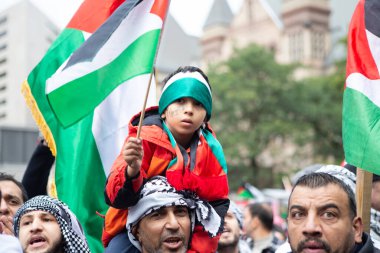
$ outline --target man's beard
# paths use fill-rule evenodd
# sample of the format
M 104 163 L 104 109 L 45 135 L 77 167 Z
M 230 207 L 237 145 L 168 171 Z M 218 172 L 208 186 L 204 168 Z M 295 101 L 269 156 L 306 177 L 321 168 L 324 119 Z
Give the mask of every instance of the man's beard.
M 48 248 L 44 251 L 39 251 L 42 253 L 55 253 L 64 252 L 64 248 L 63 241 L 58 241 L 60 242 L 55 242 L 51 245 L 52 246 Z M 24 248 L 23 251 L 27 253 L 28 251 L 27 252 Z
M 239 237 L 238 235 L 234 235 L 233 240 L 231 241 L 227 241 L 227 242 L 219 240 L 218 245 L 218 249 L 231 248 L 233 248 L 237 246 L 239 241 Z

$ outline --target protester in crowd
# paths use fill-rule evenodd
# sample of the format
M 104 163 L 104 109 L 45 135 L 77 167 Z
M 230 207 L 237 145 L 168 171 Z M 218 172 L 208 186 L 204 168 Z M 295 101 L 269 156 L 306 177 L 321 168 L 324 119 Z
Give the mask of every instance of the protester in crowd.
M 14 216 L 17 211 L 21 206 L 28 198 L 27 194 L 23 185 L 12 176 L 8 174 L 0 172 L 0 234 L 5 234 L 12 235 L 14 234 L 13 229 L 13 220 Z
M 371 212 L 370 223 L 370 232 L 371 238 L 376 248 L 380 249 L 380 215 L 379 204 L 380 199 L 377 190 L 378 187 L 380 187 L 380 178 L 377 174 L 373 174 L 373 178 L 371 199 L 372 207 L 370 211 Z M 343 167 L 335 165 L 326 165 L 317 170 L 317 172 L 324 172 L 334 176 L 338 178 L 347 184 L 355 194 L 356 190 L 356 167 L 347 164 Z
M 250 203 L 244 210 L 244 229 L 245 233 L 252 241 L 252 252 L 256 253 L 270 253 L 275 251 L 283 242 L 283 241 L 276 237 L 274 233 L 273 213 L 270 205 L 266 203 Z
M 141 130 L 141 139 L 136 138 L 137 127 L 141 114 L 134 116 L 130 122 L 129 135 L 121 152 L 111 169 L 105 190 L 106 202 L 114 208 L 124 209 L 134 205 L 138 200 L 138 193 L 142 186 L 144 179 L 157 175 L 166 175 L 170 184 L 178 190 L 186 189 L 195 192 L 200 198 L 209 202 L 220 216 L 222 222 L 228 209 L 229 202 L 228 197 L 228 190 L 227 169 L 222 148 L 217 140 L 213 131 L 208 123 L 212 110 L 212 99 L 211 88 L 206 75 L 199 68 L 188 66 L 180 68 L 165 79 L 162 93 L 159 102 L 159 106 L 147 109 Z M 103 242 L 106 246 L 116 233 L 122 233 L 123 223 L 126 218 L 125 211 L 110 208 L 106 215 L 105 226 L 103 233 Z M 191 251 L 206 252 L 216 252 L 219 236 L 206 234 L 197 224 L 192 237 Z M 223 227 L 221 222 L 220 227 L 220 233 Z
M 17 212 L 14 218 L 14 230 L 15 234 L 19 239 L 24 253 L 39 252 L 62 253 L 75 253 L 90 252 L 88 245 L 81 226 L 76 217 L 63 202 L 48 196 L 44 196 L 40 195 L 33 198 L 24 203 Z
M 251 251 L 247 242 L 241 238 L 242 234 L 243 224 L 243 215 L 239 207 L 231 200 L 229 208 L 224 220 L 224 229 L 219 240 L 218 245 L 218 253 L 250 253 Z
M 195 194 L 185 191 L 177 191 L 170 185 L 165 177 L 157 176 L 150 179 L 144 184 L 139 197 L 139 201 L 128 209 L 128 217 L 126 225 L 128 237 L 135 248 L 144 253 L 157 252 L 170 252 L 174 253 L 187 252 L 191 241 L 190 237 L 194 229 L 196 220 L 200 224 L 206 233 L 216 234 L 219 228 L 220 218 L 210 204 L 201 200 Z M 126 252 L 130 252 L 130 246 Z
M 50 149 L 47 144 L 43 137 L 39 137 L 38 143 L 29 161 L 22 179 L 22 183 L 26 190 L 29 197 L 30 198 L 40 195 L 47 195 L 47 188 L 49 176 L 50 172 L 55 160 L 55 158 L 52 154 Z
M 10 235 L 4 234 L 0 234 L 0 253 L 21 253 L 23 252 L 19 241 L 16 237 Z
M 361 218 L 357 216 L 355 197 L 351 188 L 338 178 L 326 173 L 317 172 L 301 176 L 293 187 L 289 200 L 288 207 L 288 236 L 290 245 L 293 253 L 306 252 L 328 252 L 345 253 L 349 252 L 356 253 L 379 252 L 373 245 L 369 235 L 363 232 L 363 226 Z

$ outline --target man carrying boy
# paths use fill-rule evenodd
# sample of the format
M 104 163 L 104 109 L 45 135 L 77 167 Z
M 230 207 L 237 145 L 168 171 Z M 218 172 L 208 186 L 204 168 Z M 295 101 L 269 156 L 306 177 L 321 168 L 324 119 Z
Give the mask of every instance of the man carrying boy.
M 105 190 L 106 202 L 114 208 L 125 209 L 136 204 L 138 200 L 138 195 L 145 179 L 158 175 L 165 175 L 171 185 L 177 190 L 186 190 L 194 192 L 203 200 L 209 201 L 212 206 L 219 215 L 222 221 L 228 209 L 229 202 L 228 197 L 227 167 L 222 148 L 210 126 L 207 122 L 211 118 L 212 106 L 212 98 L 211 89 L 206 75 L 199 69 L 195 67 L 180 68 L 165 80 L 158 108 L 154 107 L 146 110 L 141 133 L 141 139 L 135 138 L 140 114 L 132 118 L 129 129 L 129 135 L 119 156 L 112 167 Z M 211 238 L 200 226 L 196 226 L 192 238 L 190 252 L 215 252 L 217 248 L 218 236 L 223 227 L 221 222 L 215 229 L 216 233 L 211 234 Z M 123 231 L 115 231 L 116 223 L 125 221 L 126 215 L 122 216 L 123 211 L 111 209 L 106 216 L 105 227 L 103 235 L 103 242 L 107 245 L 114 235 Z

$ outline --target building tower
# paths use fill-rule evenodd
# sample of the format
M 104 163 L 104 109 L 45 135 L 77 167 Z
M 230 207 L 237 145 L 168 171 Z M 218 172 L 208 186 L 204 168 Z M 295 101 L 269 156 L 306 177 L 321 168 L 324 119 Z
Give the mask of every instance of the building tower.
M 330 46 L 330 34 L 329 23 L 330 9 L 329 0 L 283 0 L 282 15 L 282 19 L 284 26 L 283 43 L 285 55 L 287 55 L 286 62 L 300 62 L 311 69 L 305 69 L 297 74 L 299 77 L 321 73 L 324 69 L 324 65 Z M 313 69 L 313 73 L 309 72 Z
M 202 66 L 205 66 L 212 62 L 219 60 L 222 53 L 222 48 L 228 34 L 230 24 L 233 18 L 233 14 L 226 0 L 214 0 L 212 7 L 207 19 L 203 28 L 203 35 L 201 39 L 202 54 L 203 60 Z

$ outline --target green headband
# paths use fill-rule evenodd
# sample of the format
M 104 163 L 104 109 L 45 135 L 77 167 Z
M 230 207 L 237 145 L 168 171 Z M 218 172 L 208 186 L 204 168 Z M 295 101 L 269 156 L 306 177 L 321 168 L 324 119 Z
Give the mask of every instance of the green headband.
M 185 97 L 190 97 L 202 104 L 206 111 L 208 121 L 211 117 L 212 107 L 212 100 L 211 93 L 208 87 L 202 82 L 195 78 L 189 77 L 185 77 L 187 78 L 182 78 L 177 80 L 169 85 L 163 92 L 159 101 L 159 114 L 162 114 L 169 105 L 178 99 Z

